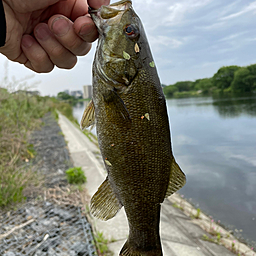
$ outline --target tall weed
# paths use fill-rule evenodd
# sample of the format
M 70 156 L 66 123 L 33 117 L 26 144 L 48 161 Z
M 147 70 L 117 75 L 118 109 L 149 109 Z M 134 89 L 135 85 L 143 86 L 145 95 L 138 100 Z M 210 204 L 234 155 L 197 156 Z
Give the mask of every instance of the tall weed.
M 35 129 L 39 127 L 41 122 L 40 119 L 44 114 L 48 112 L 53 108 L 54 104 L 49 97 L 30 96 L 24 91 L 17 94 L 9 93 L 6 89 L 0 88 L 0 170 L 0 207 L 3 207 L 13 203 L 21 202 L 24 198 L 24 190 L 29 186 L 36 181 L 34 173 L 27 167 L 26 163 L 30 161 L 34 157 L 36 153 L 33 148 L 33 146 L 28 141 L 29 134 Z

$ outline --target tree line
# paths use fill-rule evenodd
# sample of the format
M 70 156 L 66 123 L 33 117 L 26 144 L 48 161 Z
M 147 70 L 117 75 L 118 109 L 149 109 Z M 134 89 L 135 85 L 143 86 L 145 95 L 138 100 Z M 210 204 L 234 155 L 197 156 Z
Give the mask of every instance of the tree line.
M 75 96 L 71 95 L 70 95 L 67 93 L 63 91 L 61 93 L 60 91 L 57 95 L 57 99 L 61 101 L 64 101 L 71 104 L 72 105 L 74 105 L 79 102 L 83 100 L 83 97 L 82 96 L 77 98 Z
M 194 81 L 183 81 L 167 86 L 163 86 L 163 90 L 167 98 L 168 97 L 182 97 L 204 95 L 209 95 L 221 93 L 232 93 L 236 94 L 247 93 L 251 93 L 256 90 L 256 64 L 255 64 L 244 67 L 234 66 L 226 66 L 222 67 L 210 78 L 198 79 Z

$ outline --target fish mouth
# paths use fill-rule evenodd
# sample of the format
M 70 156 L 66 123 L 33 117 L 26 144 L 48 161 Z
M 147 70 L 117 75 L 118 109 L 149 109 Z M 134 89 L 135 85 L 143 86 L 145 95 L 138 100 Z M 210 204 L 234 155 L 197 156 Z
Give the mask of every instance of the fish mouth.
M 107 6 L 102 6 L 98 9 L 94 9 L 89 6 L 88 9 L 89 14 L 90 14 L 94 21 L 97 26 L 97 22 L 99 19 L 107 20 L 120 16 L 121 13 L 123 13 L 129 9 L 132 5 L 132 1 L 130 0 L 122 0 L 111 4 Z

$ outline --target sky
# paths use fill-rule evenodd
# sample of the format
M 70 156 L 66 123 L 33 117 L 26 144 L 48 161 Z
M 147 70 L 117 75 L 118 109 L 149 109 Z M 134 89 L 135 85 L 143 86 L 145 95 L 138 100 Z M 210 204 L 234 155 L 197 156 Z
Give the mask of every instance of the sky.
M 256 63 L 256 1 L 242 0 L 233 1 L 228 0 L 133 0 L 133 7 L 142 20 L 155 61 L 160 79 L 162 83 L 167 85 L 172 84 L 178 81 L 194 80 L 213 76 L 220 67 L 232 65 L 245 66 Z M 56 68 L 50 73 L 46 74 L 38 74 L 31 71 L 19 64 L 8 61 L 8 72 L 9 78 L 18 80 L 27 77 L 31 77 L 27 83 L 31 85 L 37 84 L 36 90 L 40 91 L 42 95 L 57 95 L 58 92 L 65 90 L 81 90 L 83 85 L 90 85 L 92 80 L 91 70 L 96 46 L 96 41 L 89 54 L 83 57 L 79 57 L 77 65 L 71 70 L 63 70 Z M 5 56 L 0 55 L 0 83 L 6 72 L 4 67 L 6 60 Z

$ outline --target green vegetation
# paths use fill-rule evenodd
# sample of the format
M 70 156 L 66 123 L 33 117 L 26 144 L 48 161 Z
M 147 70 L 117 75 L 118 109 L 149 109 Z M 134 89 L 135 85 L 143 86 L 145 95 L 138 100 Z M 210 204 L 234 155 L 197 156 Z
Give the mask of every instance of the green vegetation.
M 55 107 L 58 111 L 59 111 L 65 116 L 72 122 L 78 125 L 78 121 L 73 116 L 73 110 L 72 105 L 66 102 L 56 100 Z
M 108 243 L 110 242 L 114 242 L 113 238 L 111 241 L 109 241 L 104 237 L 103 232 L 96 232 L 96 235 L 94 237 L 98 253 L 99 256 L 111 256 L 113 255 L 111 251 L 110 251 L 108 247 Z
M 197 208 L 197 212 L 195 216 L 194 214 L 194 218 L 199 219 L 200 218 L 200 214 L 201 212 L 200 208 Z
M 183 212 L 184 208 L 182 206 L 175 203 L 173 203 L 172 206 L 176 208 L 181 209 Z
M 167 98 L 168 97 L 173 97 L 178 98 L 182 97 L 199 96 L 205 95 L 228 94 L 232 94 L 251 93 L 256 90 L 256 64 L 254 64 L 246 67 L 230 66 L 222 67 L 210 78 L 199 79 L 195 81 L 184 81 L 175 83 L 175 84 L 163 87 L 163 90 Z
M 72 105 L 74 105 L 85 100 L 85 99 L 82 98 L 84 97 L 79 97 L 77 98 L 73 96 L 68 94 L 65 92 L 59 92 L 57 95 L 57 99 L 61 101 L 64 101 Z
M 68 169 L 66 172 L 67 179 L 70 184 L 81 184 L 86 182 L 86 178 L 83 171 L 81 167 L 75 167 Z
M 73 116 L 72 106 L 68 103 L 64 102 L 52 97 L 42 97 L 38 95 L 34 95 L 25 90 L 21 90 L 16 93 L 11 93 L 5 88 L 0 88 L 0 156 L 0 207 L 12 206 L 16 203 L 22 202 L 25 198 L 26 191 L 30 188 L 37 185 L 39 181 L 38 174 L 34 172 L 28 164 L 35 157 L 36 153 L 32 145 L 28 141 L 29 136 L 32 131 L 39 128 L 44 123 L 40 120 L 47 112 L 51 112 L 57 121 L 59 117 L 57 110 L 59 111 L 75 124 L 78 125 L 77 121 Z M 86 177 L 83 174 L 79 169 L 69 173 L 70 183 L 82 183 L 86 181 Z M 84 132 L 88 134 L 90 132 L 86 131 Z M 14 91 L 12 87 L 10 91 Z
M 43 115 L 51 110 L 53 105 L 52 100 L 48 97 L 41 97 L 37 95 L 32 96 L 27 94 L 23 91 L 17 94 L 9 93 L 7 89 L 0 88 L 0 156 L 0 207 L 8 206 L 14 203 L 22 202 L 25 198 L 24 195 L 24 191 L 29 187 L 37 184 L 38 180 L 36 173 L 32 171 L 28 164 L 34 157 L 36 153 L 32 145 L 28 143 L 28 138 L 31 131 L 39 127 L 43 123 L 39 120 Z
M 211 238 L 208 236 L 204 234 L 202 237 L 202 240 L 214 243 L 217 243 L 215 239 Z

